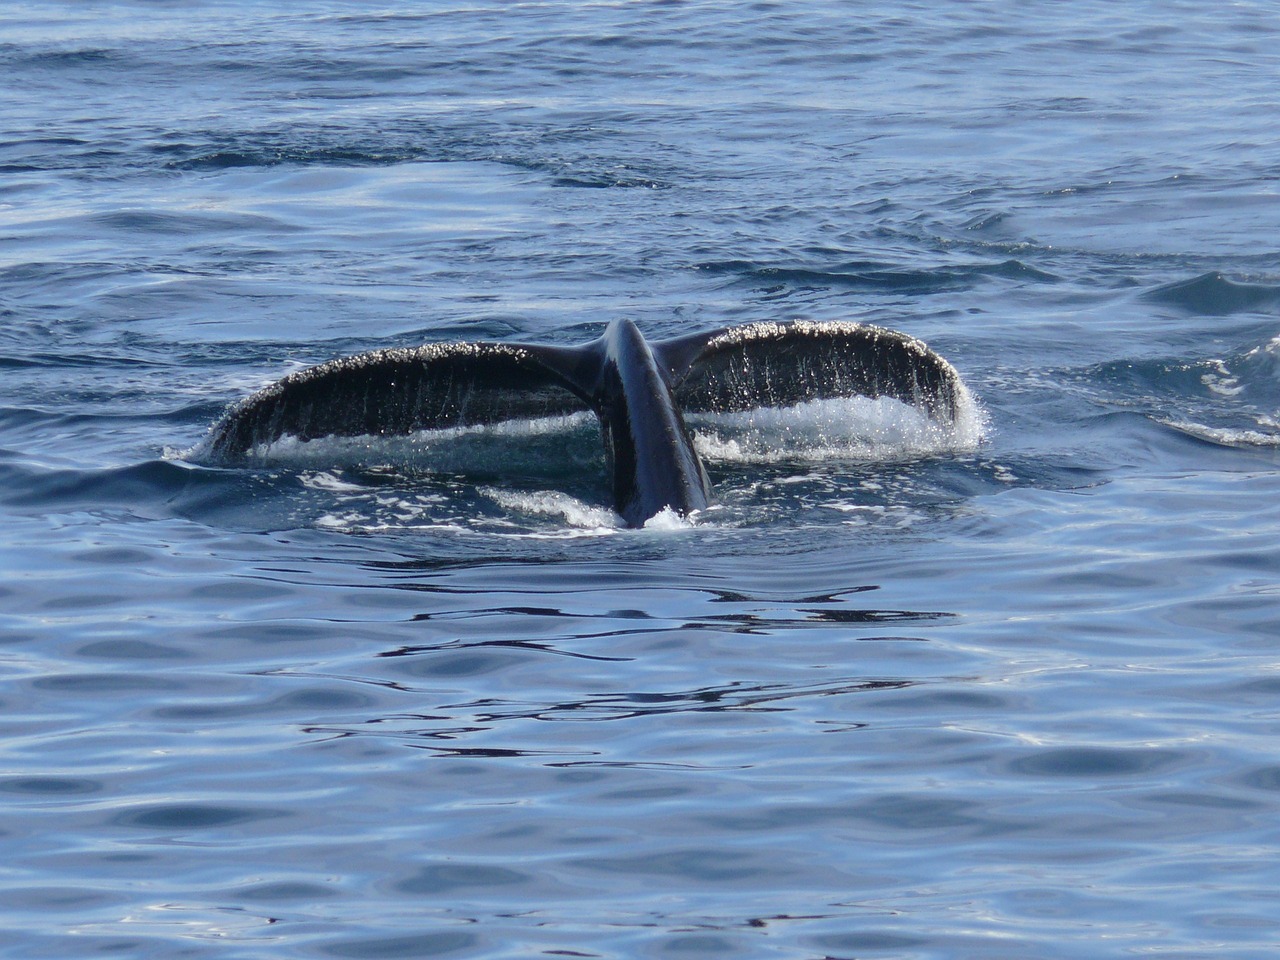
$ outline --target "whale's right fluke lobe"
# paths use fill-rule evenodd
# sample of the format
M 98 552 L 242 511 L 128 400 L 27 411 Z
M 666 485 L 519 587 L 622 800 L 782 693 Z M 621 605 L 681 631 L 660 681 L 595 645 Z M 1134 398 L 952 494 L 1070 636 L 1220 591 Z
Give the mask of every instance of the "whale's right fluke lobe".
M 674 396 L 686 412 L 738 412 L 764 407 L 785 407 L 812 400 L 860 396 L 893 398 L 925 410 L 935 420 L 950 422 L 956 418 L 961 386 L 959 375 L 949 363 L 919 340 L 893 330 L 850 322 L 795 321 L 788 323 L 761 322 L 660 342 L 653 351 L 667 369 Z

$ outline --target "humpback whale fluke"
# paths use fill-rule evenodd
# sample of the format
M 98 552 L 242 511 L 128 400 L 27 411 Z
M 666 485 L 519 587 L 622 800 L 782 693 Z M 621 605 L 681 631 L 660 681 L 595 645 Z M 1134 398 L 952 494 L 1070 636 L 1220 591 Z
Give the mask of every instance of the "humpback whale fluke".
M 630 319 L 611 322 L 601 338 L 578 347 L 496 342 L 455 342 L 376 351 L 327 362 L 289 375 L 236 404 L 211 430 L 205 446 L 212 458 L 235 463 L 287 435 L 305 441 L 327 436 L 385 436 L 593 411 L 601 425 L 616 509 L 630 527 L 640 526 L 666 507 L 684 515 L 708 506 L 711 488 L 682 413 L 728 413 L 850 396 L 889 397 L 922 409 L 934 420 L 951 424 L 958 416 L 962 387 L 954 367 L 918 340 L 889 329 L 849 322 L 761 322 L 649 343 Z

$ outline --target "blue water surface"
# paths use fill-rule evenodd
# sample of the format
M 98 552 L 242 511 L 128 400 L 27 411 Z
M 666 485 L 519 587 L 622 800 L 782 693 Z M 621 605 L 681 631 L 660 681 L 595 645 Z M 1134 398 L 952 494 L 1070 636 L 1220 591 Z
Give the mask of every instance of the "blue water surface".
M 0 752 L 0 955 L 17 957 L 418 958 L 1265 958 L 1280 951 L 1280 366 L 1280 12 L 1270 3 L 905 4 L 638 2 L 333 3 L 18 3 L 0 9 Z M 726 434 L 700 427 L 718 503 L 691 522 L 620 530 L 591 424 L 466 440 L 321 444 L 242 469 L 202 461 L 199 441 L 230 403 L 289 371 L 350 352 L 457 338 L 582 343 L 622 316 L 657 338 L 761 319 L 862 319 L 918 335 L 955 364 L 981 405 L 980 424 L 957 442 L 922 449 L 877 405 Z

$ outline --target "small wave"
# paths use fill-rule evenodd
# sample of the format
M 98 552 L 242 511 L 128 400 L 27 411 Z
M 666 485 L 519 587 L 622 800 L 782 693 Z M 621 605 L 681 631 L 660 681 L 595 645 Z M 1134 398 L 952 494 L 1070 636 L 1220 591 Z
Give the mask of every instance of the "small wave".
M 330 131 L 309 131 L 305 134 L 254 131 L 211 137 L 203 142 L 196 138 L 175 139 L 151 147 L 151 155 L 159 158 L 167 170 L 215 172 L 246 168 L 305 167 L 368 167 L 415 163 L 467 163 L 488 162 L 545 176 L 552 187 L 599 189 L 666 189 L 675 173 L 649 169 L 655 162 L 647 159 L 644 169 L 620 161 L 607 162 L 596 156 L 547 156 L 533 144 L 524 145 L 475 127 L 461 125 L 403 130 L 391 137 L 384 130 L 342 129 Z
M 107 366 L 122 367 L 164 367 L 163 362 L 144 358 L 82 352 L 65 354 L 33 352 L 19 356 L 0 355 L 0 369 L 47 368 L 99 368 Z
M 357 166 L 382 166 L 432 158 L 419 151 L 404 149 L 364 149 L 340 147 L 310 147 L 299 145 L 263 145 L 209 149 L 187 148 L 191 154 L 165 163 L 169 169 L 201 172 L 216 171 L 247 167 L 273 167 L 286 165 Z M 181 152 L 181 145 L 166 148 L 174 152 Z
M 1085 391 L 1101 391 L 1103 403 L 1139 411 L 1151 421 L 1203 441 L 1230 447 L 1275 447 L 1280 443 L 1280 336 L 1250 349 L 1202 359 L 1146 359 L 1107 362 L 1084 370 Z
M 1280 423 L 1273 421 L 1268 423 L 1264 420 L 1258 425 L 1272 429 L 1256 429 L 1232 427 L 1216 427 L 1188 421 L 1162 420 L 1163 424 L 1186 435 L 1218 445 L 1230 447 L 1280 447 Z
M 638 188 L 655 190 L 665 189 L 666 183 L 644 175 L 616 169 L 592 171 L 584 168 L 583 170 L 560 173 L 551 180 L 551 186 L 584 189 Z M 531 166 L 529 163 L 521 166 Z
M 1249 403 L 1260 409 L 1271 409 L 1280 403 L 1280 336 L 1263 344 L 1239 352 L 1204 358 L 1141 358 L 1110 361 L 1084 368 L 1077 372 L 1066 371 L 1061 376 L 1104 388 L 1109 394 L 1122 393 L 1129 402 L 1163 403 L 1196 400 L 1232 401 L 1233 408 L 1241 409 L 1240 404 Z
M 989 277 L 1042 282 L 1055 282 L 1060 278 L 1014 259 L 990 263 L 981 263 L 914 270 L 871 261 L 860 261 L 826 267 L 797 267 L 763 266 L 744 260 L 715 261 L 698 264 L 696 269 L 713 274 L 725 274 L 753 281 L 775 284 L 779 282 L 802 286 L 834 287 L 902 293 L 929 293 L 968 288 L 978 280 Z
M 1273 338 L 1265 344 L 1255 347 L 1246 354 L 1246 360 L 1263 366 L 1268 374 L 1275 378 L 1280 378 L 1280 335 Z
M 1147 301 L 1170 305 L 1187 312 L 1206 315 L 1222 315 L 1268 309 L 1280 304 L 1280 286 L 1232 281 L 1219 272 L 1210 272 L 1191 279 L 1163 285 L 1147 292 L 1144 296 Z
M 15 66 L 43 68 L 69 69 L 73 70 L 88 65 L 113 64 L 123 65 L 129 61 L 120 51 L 105 47 L 85 47 L 72 49 L 37 49 L 26 53 Z
M 5 492 L 0 499 L 12 506 L 54 511 L 85 509 L 120 508 L 148 515 L 167 515 L 176 504 L 188 497 L 199 484 L 194 467 L 160 458 L 130 465 L 95 469 L 53 468 L 28 462 L 4 466 L 6 481 L 0 485 Z

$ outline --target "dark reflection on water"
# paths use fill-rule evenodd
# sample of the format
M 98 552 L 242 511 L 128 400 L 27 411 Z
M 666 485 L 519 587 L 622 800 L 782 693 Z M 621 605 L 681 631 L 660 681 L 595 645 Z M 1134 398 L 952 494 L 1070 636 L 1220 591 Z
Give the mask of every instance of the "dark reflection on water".
M 387 737 L 402 740 L 427 739 L 453 739 L 493 729 L 503 724 L 524 721 L 581 722 L 629 720 L 673 714 L 744 711 L 758 713 L 783 712 L 793 709 L 792 701 L 908 689 L 922 681 L 902 679 L 849 679 L 795 685 L 737 682 L 721 686 L 673 692 L 647 692 L 637 691 L 606 693 L 571 701 L 535 702 L 489 698 L 436 706 L 431 713 L 410 713 L 365 719 L 350 727 L 315 726 L 304 729 L 308 734 Z M 484 756 L 545 755 L 563 752 L 555 750 L 511 750 L 503 748 L 496 753 L 480 752 Z
M 452 620 L 473 620 L 478 617 L 523 615 L 584 620 L 598 623 L 604 620 L 655 620 L 654 631 L 665 631 L 673 628 L 722 630 L 728 627 L 739 633 L 766 634 L 777 628 L 795 629 L 806 625 L 834 623 L 861 624 L 895 623 L 900 624 L 923 623 L 954 618 L 956 614 L 937 611 L 883 610 L 875 609 L 781 609 L 772 601 L 764 612 L 710 615 L 674 625 L 645 613 L 613 610 L 604 615 L 584 614 L 556 610 L 504 607 L 463 613 L 419 614 L 413 617 L 414 622 L 446 623 Z M 575 632 L 574 636 L 580 639 L 618 636 L 637 632 L 633 626 L 622 629 L 599 632 Z M 435 647 L 412 647 L 405 650 L 415 652 Z M 401 651 L 382 656 L 404 655 Z M 519 641 L 501 641 L 515 645 Z
M 547 653 L 586 660 L 623 662 L 631 658 L 625 657 L 612 657 L 557 649 L 552 643 L 518 640 L 486 640 L 467 642 L 454 640 L 442 642 L 438 644 L 406 646 L 390 651 L 381 652 L 375 655 L 382 658 L 416 656 L 427 653 L 468 648 L 503 647 Z M 619 631 L 615 634 L 597 634 L 589 636 L 600 637 L 629 633 L 633 631 Z
M 805 688 L 768 685 L 731 684 L 722 688 L 708 688 L 675 693 L 650 693 L 634 692 L 600 696 L 581 701 L 552 704 L 529 710 L 515 708 L 478 714 L 484 722 L 518 719 L 554 720 L 606 720 L 627 719 L 641 716 L 697 711 L 752 710 L 782 710 L 787 701 L 800 697 L 832 696 L 872 690 L 901 689 L 913 685 L 913 681 L 879 680 L 825 682 Z M 478 707 L 489 706 L 485 701 L 464 706 Z

